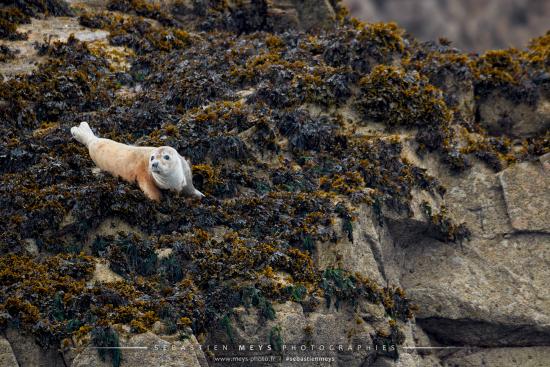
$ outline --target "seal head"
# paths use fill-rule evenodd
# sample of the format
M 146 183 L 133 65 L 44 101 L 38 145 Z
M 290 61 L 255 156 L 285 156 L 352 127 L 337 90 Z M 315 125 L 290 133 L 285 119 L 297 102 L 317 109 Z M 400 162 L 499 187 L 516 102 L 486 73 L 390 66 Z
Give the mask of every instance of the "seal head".
M 149 160 L 149 170 L 157 186 L 162 189 L 166 189 L 178 191 L 182 191 L 186 194 L 201 197 L 205 196 L 201 192 L 195 189 L 192 182 L 192 174 L 190 165 L 186 159 L 180 155 L 174 148 L 167 146 L 162 146 L 152 150 Z
M 150 157 L 149 166 L 150 171 L 158 187 L 164 189 L 181 190 L 185 183 L 185 177 L 177 151 L 171 147 L 163 146 L 153 150 Z

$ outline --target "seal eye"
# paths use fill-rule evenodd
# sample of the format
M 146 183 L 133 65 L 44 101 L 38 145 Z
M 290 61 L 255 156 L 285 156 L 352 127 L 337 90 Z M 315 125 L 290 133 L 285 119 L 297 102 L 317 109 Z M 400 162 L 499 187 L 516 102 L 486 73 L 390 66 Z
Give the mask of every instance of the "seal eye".
M 155 160 L 154 159 L 154 156 L 151 156 L 151 161 Z
M 171 158 L 167 155 L 166 154 L 163 158 L 166 160 L 169 160 Z

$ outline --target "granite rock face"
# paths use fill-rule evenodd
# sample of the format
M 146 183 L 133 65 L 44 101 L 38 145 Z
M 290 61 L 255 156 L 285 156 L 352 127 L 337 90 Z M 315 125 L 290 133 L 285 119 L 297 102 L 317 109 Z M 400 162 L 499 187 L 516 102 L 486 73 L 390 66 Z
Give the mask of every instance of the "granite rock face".
M 251 350 L 257 355 L 284 355 L 280 362 L 281 366 L 293 366 L 297 361 L 292 358 L 311 358 L 311 365 L 328 366 L 339 366 L 343 365 L 358 366 L 384 362 L 389 365 L 416 366 L 422 361 L 416 353 L 405 353 L 396 365 L 393 359 L 377 352 L 372 337 L 376 329 L 388 329 L 384 317 L 384 309 L 365 302 L 355 308 L 344 306 L 338 309 L 333 305 L 326 309 L 323 299 L 322 304 L 314 310 L 305 311 L 299 303 L 289 302 L 275 306 L 277 318 L 262 326 L 261 315 L 255 310 L 235 309 L 231 321 L 230 337 L 237 345 L 246 346 L 246 351 L 238 353 L 234 350 L 219 353 L 223 355 L 250 355 Z M 413 346 L 411 326 L 403 324 L 404 336 L 409 342 L 404 346 Z M 210 335 L 216 343 L 225 344 L 230 343 L 226 333 Z M 277 339 L 281 344 L 277 348 Z M 271 347 L 277 349 L 274 354 Z M 268 366 L 270 363 L 257 365 Z M 321 358 L 317 362 L 314 358 Z
M 333 28 L 336 21 L 336 3 L 329 0 L 278 0 L 274 1 L 256 0 L 235 1 L 231 0 L 223 4 L 234 17 L 225 24 L 240 24 L 251 30 L 268 30 L 280 32 L 290 29 L 298 29 L 307 31 Z M 222 7 L 214 1 L 202 0 L 196 1 L 185 0 L 181 1 L 171 1 L 160 3 L 163 8 L 170 9 L 171 4 L 177 4 L 179 19 L 186 21 L 190 19 L 187 15 L 192 13 L 205 15 L 210 7 Z
M 451 246 L 426 238 L 418 238 L 414 244 L 402 249 L 404 253 L 398 264 L 401 284 L 419 304 L 420 309 L 417 315 L 417 324 L 431 336 L 434 345 L 467 346 L 477 345 L 486 348 L 484 352 L 473 352 L 466 350 L 451 355 L 439 354 L 443 365 L 473 366 L 482 364 L 493 365 L 520 365 L 526 354 L 533 354 L 532 365 L 542 365 L 547 347 L 530 347 L 536 345 L 547 346 L 550 336 L 549 324 L 550 294 L 545 284 L 550 275 L 548 271 L 550 238 L 546 232 L 548 207 L 548 177 L 539 161 L 517 164 L 497 174 L 481 166 L 474 166 L 467 175 L 444 178 L 447 189 L 445 203 L 457 217 L 466 222 L 472 232 L 470 239 L 459 246 Z M 432 165 L 433 173 L 441 168 Z

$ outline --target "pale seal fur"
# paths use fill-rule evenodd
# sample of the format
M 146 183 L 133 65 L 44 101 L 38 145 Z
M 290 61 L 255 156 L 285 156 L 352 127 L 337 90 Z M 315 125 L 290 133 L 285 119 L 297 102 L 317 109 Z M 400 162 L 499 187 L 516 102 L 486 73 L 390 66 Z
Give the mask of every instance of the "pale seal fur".
M 71 127 L 71 133 L 74 138 L 87 147 L 91 158 L 99 168 L 132 183 L 136 181 L 146 196 L 155 201 L 159 201 L 161 197 L 160 189 L 166 189 L 181 192 L 188 196 L 203 197 L 202 193 L 194 188 L 192 180 L 192 172 L 190 163 L 173 148 L 168 146 L 154 147 L 142 147 L 123 144 L 110 139 L 100 138 L 94 135 L 87 122 L 81 122 L 79 126 Z

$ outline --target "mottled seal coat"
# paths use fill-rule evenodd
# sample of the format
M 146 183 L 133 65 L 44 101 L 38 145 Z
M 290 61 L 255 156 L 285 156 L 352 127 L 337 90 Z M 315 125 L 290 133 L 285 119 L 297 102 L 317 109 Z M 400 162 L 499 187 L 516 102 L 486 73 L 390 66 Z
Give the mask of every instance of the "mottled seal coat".
M 71 133 L 74 138 L 87 147 L 91 158 L 99 168 L 132 183 L 136 181 L 146 196 L 155 201 L 159 201 L 161 197 L 160 189 L 166 189 L 181 192 L 188 196 L 203 197 L 202 193 L 194 188 L 192 181 L 192 173 L 190 163 L 173 148 L 168 146 L 154 147 L 142 147 L 123 144 L 110 139 L 100 138 L 94 135 L 87 122 L 81 122 L 79 126 L 71 127 Z

